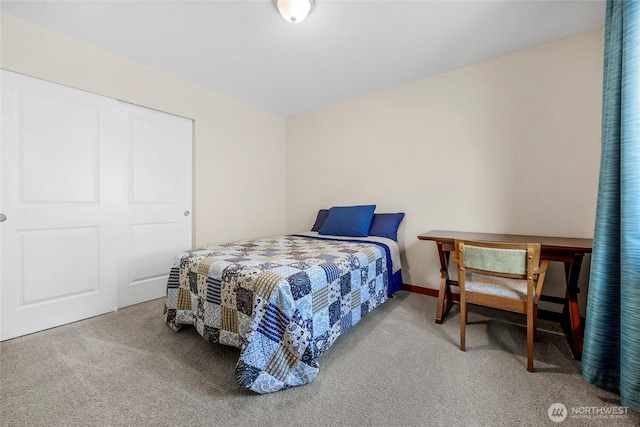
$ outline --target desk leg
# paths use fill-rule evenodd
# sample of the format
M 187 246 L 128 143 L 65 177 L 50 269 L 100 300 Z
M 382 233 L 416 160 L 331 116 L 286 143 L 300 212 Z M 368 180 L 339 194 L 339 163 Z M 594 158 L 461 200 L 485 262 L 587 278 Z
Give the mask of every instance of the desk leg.
M 449 278 L 448 273 L 448 266 L 449 252 L 444 252 L 442 243 L 437 243 L 438 250 L 441 269 L 440 289 L 439 290 L 436 316 L 435 321 L 437 324 L 441 324 L 444 317 L 452 306 L 452 295 L 449 283 L 448 282 Z
M 577 296 L 579 292 L 578 282 L 583 256 L 576 254 L 572 263 L 565 263 L 565 271 L 567 286 L 565 312 L 568 316 L 569 324 L 569 334 L 570 343 L 574 356 L 575 360 L 581 360 L 583 345 L 583 333 Z

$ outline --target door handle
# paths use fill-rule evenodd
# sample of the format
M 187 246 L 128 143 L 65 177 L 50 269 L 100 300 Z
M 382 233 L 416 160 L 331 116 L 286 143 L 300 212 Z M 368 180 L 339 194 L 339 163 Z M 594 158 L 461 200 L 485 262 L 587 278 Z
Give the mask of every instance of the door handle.
M 0 222 L 2 222 L 6 221 L 7 218 L 6 215 L 5 215 L 1 213 L 0 214 Z
M 188 216 L 190 214 L 190 210 L 189 212 L 188 210 L 184 212 L 184 216 Z

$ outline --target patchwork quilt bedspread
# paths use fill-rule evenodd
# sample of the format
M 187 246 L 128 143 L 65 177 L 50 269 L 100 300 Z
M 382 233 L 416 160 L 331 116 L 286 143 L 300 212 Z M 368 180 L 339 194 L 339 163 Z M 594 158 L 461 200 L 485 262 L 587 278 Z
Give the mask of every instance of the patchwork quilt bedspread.
M 164 312 L 166 322 L 176 331 L 183 325 L 193 325 L 205 340 L 238 347 L 242 350 L 236 368 L 236 379 L 241 385 L 258 393 L 268 393 L 307 383 L 315 378 L 319 369 L 318 359 L 338 337 L 387 299 L 387 289 L 390 278 L 387 251 L 379 244 L 316 238 L 292 235 L 266 239 L 236 242 L 183 253 L 176 257 L 170 273 Z

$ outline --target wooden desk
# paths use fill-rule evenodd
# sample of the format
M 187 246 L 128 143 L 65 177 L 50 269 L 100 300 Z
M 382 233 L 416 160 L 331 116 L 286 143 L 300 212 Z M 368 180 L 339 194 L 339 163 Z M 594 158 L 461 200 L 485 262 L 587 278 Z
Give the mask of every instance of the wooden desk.
M 421 240 L 434 241 L 437 245 L 441 269 L 441 275 L 437 309 L 435 321 L 440 324 L 442 320 L 452 305 L 452 295 L 450 285 L 458 285 L 457 280 L 450 280 L 448 273 L 449 257 L 454 248 L 454 239 L 461 239 L 500 242 L 541 243 L 541 259 L 565 263 L 566 294 L 564 314 L 568 317 L 568 326 L 567 336 L 575 358 L 581 360 L 583 343 L 582 341 L 583 333 L 577 297 L 579 292 L 578 281 L 584 255 L 592 251 L 592 239 L 552 237 L 500 234 L 432 230 L 417 237 Z

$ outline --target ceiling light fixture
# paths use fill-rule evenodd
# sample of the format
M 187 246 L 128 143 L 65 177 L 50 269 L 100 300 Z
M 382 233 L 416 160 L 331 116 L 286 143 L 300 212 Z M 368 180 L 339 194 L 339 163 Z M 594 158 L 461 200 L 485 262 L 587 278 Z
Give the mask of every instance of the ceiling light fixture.
M 274 3 L 283 18 L 289 22 L 294 23 L 298 23 L 304 20 L 310 12 L 314 4 L 314 0 L 274 0 Z

